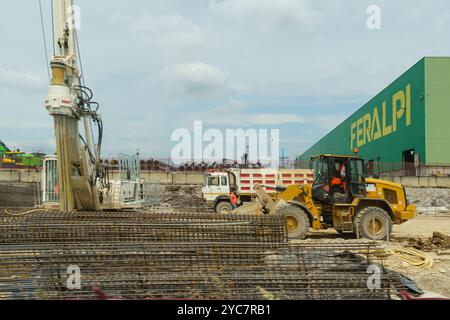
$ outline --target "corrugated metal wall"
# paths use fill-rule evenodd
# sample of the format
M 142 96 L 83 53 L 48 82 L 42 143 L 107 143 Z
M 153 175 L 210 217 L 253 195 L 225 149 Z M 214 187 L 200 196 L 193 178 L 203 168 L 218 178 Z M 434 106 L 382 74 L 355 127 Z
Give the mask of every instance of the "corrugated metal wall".
M 425 62 L 426 78 L 425 77 L 426 93 L 425 97 L 426 101 L 426 161 L 428 164 L 443 163 L 450 163 L 450 132 L 449 128 L 450 122 L 450 57 L 444 57 L 440 58 L 426 58 Z

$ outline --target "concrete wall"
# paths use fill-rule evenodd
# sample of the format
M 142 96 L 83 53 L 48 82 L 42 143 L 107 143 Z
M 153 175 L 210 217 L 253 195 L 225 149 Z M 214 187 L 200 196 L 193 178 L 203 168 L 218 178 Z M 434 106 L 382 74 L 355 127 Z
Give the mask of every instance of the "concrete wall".
M 16 207 L 29 208 L 34 207 L 38 202 L 38 190 L 39 186 L 35 183 L 15 182 L 0 182 L 0 207 L 5 207 L 12 208 Z
M 203 184 L 204 177 L 203 173 L 191 172 L 147 172 L 145 171 L 140 173 L 142 177 L 146 181 L 158 183 L 163 184 L 173 184 L 186 185 L 199 184 Z
M 145 181 L 163 184 L 190 185 L 203 184 L 203 173 L 193 172 L 157 172 L 143 171 L 141 174 Z M 450 188 L 450 176 L 411 177 L 395 177 L 387 175 L 380 178 L 405 185 L 405 187 L 427 187 Z M 41 173 L 34 170 L 1 169 L 0 169 L 0 182 L 36 182 L 41 180 Z M 112 178 L 114 178 L 116 174 L 112 173 Z
M 0 169 L 0 181 L 7 182 L 36 182 L 41 180 L 41 172 L 34 169 Z
M 382 179 L 402 184 L 406 187 L 425 187 L 446 188 L 450 188 L 450 177 L 446 176 L 416 177 L 403 177 L 381 176 Z
M 203 174 L 195 172 L 156 172 L 144 171 L 140 174 L 145 180 L 149 182 L 153 182 L 163 184 L 178 184 L 182 185 L 197 184 L 203 184 Z M 41 172 L 37 172 L 36 170 L 32 170 L 4 169 L 0 169 L 0 181 L 5 182 L 36 182 L 41 180 Z M 114 179 L 117 173 L 112 173 L 111 177 Z

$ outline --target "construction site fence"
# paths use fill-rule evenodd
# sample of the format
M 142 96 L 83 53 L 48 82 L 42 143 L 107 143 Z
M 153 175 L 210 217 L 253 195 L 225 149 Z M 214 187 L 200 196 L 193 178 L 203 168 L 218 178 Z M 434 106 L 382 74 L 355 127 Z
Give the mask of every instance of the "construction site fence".
M 296 160 L 291 160 L 279 161 L 275 163 L 265 164 L 254 163 L 230 162 L 219 163 L 211 161 L 197 162 L 193 162 L 176 165 L 174 160 L 170 159 L 140 159 L 139 163 L 141 171 L 168 172 L 199 172 L 222 171 L 232 168 L 249 168 L 253 169 L 268 168 L 291 169 L 311 169 L 310 163 L 302 163 Z M 446 176 L 450 177 L 450 163 L 415 163 L 393 162 L 374 162 L 366 161 L 366 174 L 370 176 L 385 176 L 389 175 L 394 176 L 416 176 L 420 177 L 433 176 Z M 115 165 L 115 161 L 108 162 L 114 171 Z
M 396 162 L 381 162 L 370 164 L 366 168 L 366 176 L 388 180 L 401 183 L 408 187 L 450 187 L 450 164 L 436 163 L 420 163 L 416 165 Z M 208 165 L 195 165 L 175 167 L 171 164 L 171 160 L 149 160 L 141 159 L 139 162 L 139 169 L 142 177 L 146 182 L 167 185 L 198 185 L 204 183 L 204 175 L 209 172 L 225 171 L 233 167 L 228 165 L 216 166 Z M 19 183 L 17 182 L 39 184 L 42 178 L 42 172 L 34 168 L 30 169 L 24 169 L 0 168 L 0 181 L 6 183 Z M 119 172 L 119 167 L 115 167 L 114 161 L 107 162 L 112 165 L 110 178 L 115 178 Z M 298 169 L 309 169 L 309 163 L 307 167 L 306 165 L 297 166 Z M 3 186 L 5 193 L 9 186 Z
M 375 165 L 372 167 L 368 167 L 368 173 L 380 176 L 407 177 L 450 177 L 450 164 L 438 163 L 420 163 L 416 164 L 412 163 L 384 162 L 379 163 L 379 165 Z
M 439 176 L 450 177 L 450 163 L 416 163 L 394 162 L 379 161 L 379 162 L 365 161 L 365 172 L 367 176 L 381 177 L 381 176 L 404 177 L 416 176 L 417 177 L 428 177 Z M 310 163 L 305 163 L 297 162 L 294 168 L 305 169 L 310 169 Z
M 170 158 L 138 158 L 137 163 L 140 171 L 150 172 L 197 173 L 202 173 L 214 171 L 224 171 L 231 168 L 250 168 L 254 169 L 265 168 L 296 169 L 311 169 L 310 163 L 306 161 L 294 160 L 285 160 L 273 161 L 269 163 L 251 162 L 246 162 L 242 160 L 227 160 L 217 161 L 213 160 L 191 161 L 182 161 Z M 445 176 L 450 177 L 450 163 L 427 163 L 372 161 L 366 161 L 366 173 L 370 176 L 387 176 L 400 177 L 411 176 L 422 177 Z M 10 166 L 0 166 L 0 182 L 1 176 L 11 172 L 30 171 L 30 174 L 34 173 L 39 174 L 42 169 L 38 167 Z M 121 166 L 121 159 L 118 157 L 105 157 L 100 161 L 104 164 L 109 166 L 112 172 L 119 171 Z

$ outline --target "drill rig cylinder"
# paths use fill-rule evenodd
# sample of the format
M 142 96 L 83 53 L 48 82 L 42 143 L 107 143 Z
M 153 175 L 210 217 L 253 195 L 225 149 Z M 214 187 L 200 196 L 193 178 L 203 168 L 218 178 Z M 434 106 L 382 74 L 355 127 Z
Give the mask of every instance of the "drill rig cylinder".
M 53 85 L 66 86 L 66 71 L 65 73 L 66 66 L 62 63 L 56 62 L 52 62 L 51 64 L 52 80 L 51 84 Z
M 73 139 L 74 136 L 78 138 L 78 120 L 62 115 L 54 115 L 54 124 L 56 141 L 57 165 L 58 182 L 61 206 L 61 210 L 69 212 L 73 211 L 76 207 L 72 186 L 71 178 L 74 174 L 72 161 L 78 158 L 78 139 Z

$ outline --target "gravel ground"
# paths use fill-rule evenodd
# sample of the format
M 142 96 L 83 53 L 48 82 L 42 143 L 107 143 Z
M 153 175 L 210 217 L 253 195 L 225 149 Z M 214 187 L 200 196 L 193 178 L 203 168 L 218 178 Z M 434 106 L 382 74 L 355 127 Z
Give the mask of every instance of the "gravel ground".
M 154 189 L 156 193 L 157 191 L 156 206 L 160 206 L 174 208 L 202 208 L 206 206 L 206 203 L 204 202 L 201 190 L 202 186 L 196 185 L 160 185 L 158 189 Z
M 445 296 L 450 297 L 450 255 L 444 254 L 440 255 L 438 250 L 424 252 L 434 260 L 433 267 L 429 270 L 423 268 L 411 266 L 394 255 L 390 257 L 388 263 L 388 267 L 405 275 L 416 281 L 421 290 L 434 292 Z M 420 239 L 425 241 L 432 237 L 434 232 L 439 232 L 446 236 L 450 236 L 450 217 L 438 217 L 426 216 L 419 216 L 401 225 L 395 225 L 393 229 L 393 240 L 391 243 L 392 248 L 403 247 L 408 247 L 410 243 L 409 239 Z M 444 249 L 444 252 L 448 252 L 449 250 Z
M 433 267 L 429 270 L 423 268 L 410 265 L 394 255 L 389 256 L 386 265 L 387 268 L 401 273 L 417 282 L 418 287 L 424 291 L 436 293 L 450 298 L 450 255 L 446 254 L 439 254 L 438 250 L 424 252 L 433 259 Z M 438 217 L 427 215 L 422 215 L 401 225 L 394 225 L 392 236 L 388 245 L 388 249 L 401 248 L 409 248 L 409 239 L 421 239 L 425 241 L 432 237 L 434 232 L 439 232 L 450 237 L 450 217 Z M 302 241 L 317 242 L 329 242 L 356 241 L 351 239 L 342 239 L 340 235 L 332 229 L 326 230 L 312 231 L 308 239 Z M 291 240 L 295 243 L 303 240 Z M 444 253 L 450 251 L 444 249 Z
M 424 291 L 436 293 L 446 297 L 450 297 L 450 255 L 439 255 L 435 252 L 427 252 L 426 254 L 430 256 L 433 260 L 433 266 L 429 270 L 425 268 L 412 266 L 394 255 L 390 256 L 385 267 L 398 272 L 414 280 L 420 289 Z M 391 249 L 398 248 L 404 248 L 407 242 L 394 243 L 389 244 Z
M 426 207 L 445 207 L 450 208 L 450 189 L 440 188 L 406 188 L 407 196 L 411 203 L 417 206 Z

